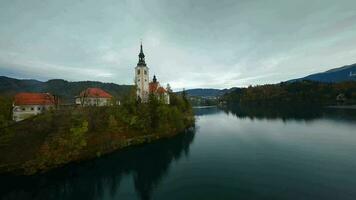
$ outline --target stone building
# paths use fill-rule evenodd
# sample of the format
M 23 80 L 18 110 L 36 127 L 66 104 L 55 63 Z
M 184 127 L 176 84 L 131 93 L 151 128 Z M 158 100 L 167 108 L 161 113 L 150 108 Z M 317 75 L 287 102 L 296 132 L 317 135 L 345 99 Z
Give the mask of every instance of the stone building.
M 139 56 L 139 60 L 137 65 L 135 68 L 135 79 L 136 93 L 138 101 L 143 102 L 143 103 L 148 102 L 149 94 L 153 93 L 162 99 L 163 97 L 165 103 L 169 104 L 169 94 L 166 89 L 161 86 L 160 85 L 155 76 L 154 77 L 152 82 L 149 82 L 150 78 L 149 77 L 149 69 L 145 61 L 145 56 L 143 52 L 143 48 L 141 43 Z
M 149 83 L 149 92 L 150 94 L 154 94 L 158 99 L 163 101 L 165 104 L 169 104 L 170 102 L 169 94 L 167 90 L 168 89 L 163 88 L 157 80 L 156 76 L 154 74 L 153 81 Z
M 145 56 L 143 52 L 143 50 L 142 43 L 140 47 L 139 60 L 137 65 L 135 68 L 135 81 L 137 98 L 142 102 L 146 102 L 148 101 L 149 91 L 149 69 L 146 64 L 145 60 Z

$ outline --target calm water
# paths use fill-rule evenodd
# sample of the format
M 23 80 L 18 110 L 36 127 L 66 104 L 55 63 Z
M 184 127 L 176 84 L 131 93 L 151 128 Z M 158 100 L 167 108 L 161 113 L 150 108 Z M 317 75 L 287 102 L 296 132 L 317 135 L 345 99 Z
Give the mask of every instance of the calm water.
M 132 148 L 103 157 L 99 159 L 58 169 L 43 175 L 28 177 L 20 177 L 0 176 L 0 198 L 5 199 L 245 199 L 344 199 L 356 199 L 356 110 L 323 110 L 305 109 L 285 110 L 281 112 L 271 109 L 264 110 L 235 108 L 222 110 L 216 108 L 196 109 L 197 119 L 197 126 L 196 130 L 182 134 L 177 137 L 138 147 Z

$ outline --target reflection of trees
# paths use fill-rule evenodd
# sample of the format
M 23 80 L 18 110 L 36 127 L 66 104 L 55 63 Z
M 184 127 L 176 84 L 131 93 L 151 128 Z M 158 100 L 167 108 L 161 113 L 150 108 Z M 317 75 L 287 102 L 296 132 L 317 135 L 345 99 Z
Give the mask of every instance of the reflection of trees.
M 347 120 L 356 121 L 356 114 L 354 110 L 340 109 L 329 109 L 318 106 L 305 105 L 293 104 L 288 105 L 270 106 L 251 106 L 235 105 L 231 105 L 221 108 L 224 112 L 228 114 L 230 113 L 234 115 L 239 118 L 262 119 L 282 119 L 283 121 L 290 120 L 302 120 L 307 121 L 323 117 L 326 118 L 331 118 L 335 119 L 340 118 L 344 121 Z
M 356 120 L 356 114 L 354 110 L 330 109 L 323 108 L 319 106 L 292 104 L 284 105 L 283 104 L 276 106 L 250 106 L 236 105 L 232 105 L 222 108 L 225 113 L 230 113 L 240 118 L 261 119 L 272 119 L 295 120 L 303 120 L 307 121 L 323 117 L 328 118 L 335 118 L 342 117 L 343 120 Z
M 124 175 L 132 175 L 134 182 L 135 190 L 141 199 L 150 199 L 153 191 L 159 184 L 161 180 L 168 171 L 170 165 L 173 160 L 178 160 L 183 156 L 188 156 L 189 152 L 189 147 L 194 138 L 194 131 L 189 131 L 173 138 L 161 140 L 154 143 L 138 147 L 133 147 L 127 150 L 102 157 L 102 158 L 82 163 L 64 167 L 60 169 L 54 170 L 45 174 L 28 177 L 22 177 L 4 176 L 0 177 L 0 198 L 9 199 L 102 199 L 105 190 L 109 189 L 109 194 L 113 197 L 117 195 L 121 180 Z
M 232 106 L 225 107 L 224 110 L 227 113 L 231 113 L 239 118 L 243 118 L 247 117 L 253 119 L 255 118 L 260 119 L 268 118 L 266 119 L 281 119 L 285 120 L 292 119 L 299 120 L 297 119 L 304 120 L 309 120 L 321 117 L 322 115 L 321 108 L 319 107 L 308 106 L 296 105 L 290 105 L 268 106 L 250 106 L 234 105 L 230 105 Z
M 220 110 L 218 107 L 214 106 L 212 107 L 196 108 L 193 109 L 195 115 L 198 116 L 206 115 L 215 114 L 221 111 Z

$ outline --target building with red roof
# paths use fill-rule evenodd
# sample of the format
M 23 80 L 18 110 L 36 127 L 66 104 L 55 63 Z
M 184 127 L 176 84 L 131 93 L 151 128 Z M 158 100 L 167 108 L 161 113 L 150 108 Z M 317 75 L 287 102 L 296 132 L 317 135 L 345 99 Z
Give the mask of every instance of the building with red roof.
M 55 101 L 57 101 L 54 96 L 48 93 L 27 93 L 23 92 L 25 93 L 19 93 L 15 95 L 13 103 L 13 120 L 16 121 L 20 121 L 32 116 L 39 114 L 47 110 L 54 109 L 57 102 Z
M 149 93 L 152 94 L 156 95 L 159 98 L 157 99 L 162 99 L 164 103 L 168 104 L 170 103 L 169 94 L 167 90 L 163 87 L 160 84 L 157 80 L 156 76 L 154 74 L 153 81 L 149 83 Z
M 139 60 L 136 67 L 135 68 L 135 79 L 136 92 L 137 100 L 144 103 L 147 103 L 149 99 L 149 95 L 152 94 L 156 95 L 159 99 L 163 100 L 166 104 L 169 104 L 169 94 L 165 88 L 161 87 L 155 76 L 153 77 L 153 81 L 149 82 L 150 78 L 149 77 L 149 69 L 146 63 L 145 59 L 145 55 L 143 52 L 143 47 L 141 42 L 140 51 L 140 52 L 138 56 Z
M 165 88 L 161 86 L 157 80 L 156 76 L 153 76 L 153 81 L 149 82 L 150 78 L 149 73 L 149 69 L 147 66 L 145 59 L 145 55 L 143 52 L 142 42 L 141 45 L 140 52 L 138 55 L 138 62 L 136 67 L 135 68 L 135 80 L 136 92 L 137 100 L 143 103 L 147 103 L 149 98 L 148 98 L 150 94 L 154 94 L 157 98 L 163 101 L 164 103 L 169 104 L 169 94 Z
M 77 105 L 88 106 L 108 106 L 112 105 L 112 95 L 105 91 L 99 88 L 87 88 L 87 89 L 81 92 L 79 96 L 76 97 L 76 101 L 75 99 Z

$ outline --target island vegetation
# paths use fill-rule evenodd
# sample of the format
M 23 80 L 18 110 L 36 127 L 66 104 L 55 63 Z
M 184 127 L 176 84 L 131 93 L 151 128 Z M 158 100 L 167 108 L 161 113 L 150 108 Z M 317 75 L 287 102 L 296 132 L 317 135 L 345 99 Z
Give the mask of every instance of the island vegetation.
M 90 106 L 88 107 L 65 107 L 47 112 L 17 123 L 11 122 L 11 98 L 1 97 L 0 109 L 1 113 L 0 118 L 0 172 L 14 172 L 22 174 L 33 174 L 37 172 L 42 172 L 65 164 L 70 162 L 83 160 L 101 156 L 102 155 L 125 147 L 150 142 L 162 138 L 170 137 L 175 135 L 194 125 L 194 116 L 190 103 L 185 95 L 170 94 L 170 105 L 162 103 L 156 95 L 150 95 L 148 103 L 140 103 L 136 100 L 136 96 L 134 90 L 123 99 L 120 105 L 101 107 Z

